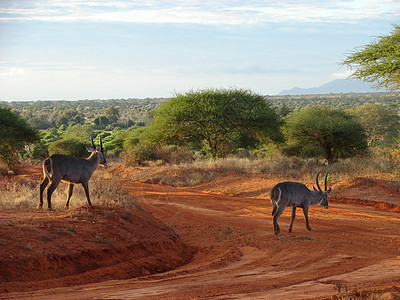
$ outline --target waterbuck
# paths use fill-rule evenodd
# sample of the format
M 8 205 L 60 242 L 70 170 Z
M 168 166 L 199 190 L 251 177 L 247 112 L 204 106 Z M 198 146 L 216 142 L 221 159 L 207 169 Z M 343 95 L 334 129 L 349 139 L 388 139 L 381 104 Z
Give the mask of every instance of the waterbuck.
M 273 209 L 272 211 L 274 232 L 277 236 L 280 230 L 277 221 L 279 217 L 287 206 L 293 207 L 292 208 L 291 222 L 289 228 L 289 233 L 292 232 L 292 227 L 296 212 L 296 207 L 301 207 L 304 213 L 307 229 L 311 230 L 308 219 L 308 210 L 310 205 L 320 205 L 327 209 L 328 205 L 327 197 L 331 190 L 331 188 L 327 191 L 327 182 L 328 172 L 325 177 L 325 192 L 321 189 L 318 182 L 318 178 L 321 172 L 318 172 L 316 179 L 318 190 L 313 187 L 313 190 L 309 190 L 304 184 L 295 182 L 283 182 L 279 183 L 272 188 L 270 192 L 270 198 Z
M 43 192 L 50 181 L 51 183 L 47 191 L 48 210 L 52 210 L 51 201 L 52 194 L 60 182 L 61 181 L 68 182 L 68 196 L 66 206 L 68 209 L 70 199 L 72 195 L 74 184 L 81 183 L 84 189 L 89 206 L 91 206 L 88 183 L 91 176 L 99 164 L 106 166 L 107 164 L 104 154 L 104 151 L 100 135 L 100 146 L 95 146 L 92 137 L 91 141 L 93 148 L 87 146 L 87 150 L 92 154 L 87 158 L 75 158 L 67 155 L 55 154 L 46 159 L 43 163 L 43 168 L 44 178 L 40 186 L 40 201 L 39 208 L 42 208 L 43 204 Z

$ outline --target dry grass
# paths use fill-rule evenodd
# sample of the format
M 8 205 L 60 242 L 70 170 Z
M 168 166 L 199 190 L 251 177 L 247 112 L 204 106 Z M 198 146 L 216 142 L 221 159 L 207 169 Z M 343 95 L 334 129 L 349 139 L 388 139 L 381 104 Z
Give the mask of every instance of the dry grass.
M 130 179 L 154 183 L 161 183 L 174 186 L 195 186 L 212 181 L 224 175 L 233 173 L 266 178 L 311 182 L 315 180 L 315 175 L 320 171 L 324 174 L 329 171 L 329 185 L 347 178 L 366 177 L 384 173 L 399 176 L 400 162 L 388 159 L 356 158 L 341 161 L 332 165 L 326 165 L 315 159 L 297 159 L 283 158 L 274 160 L 241 158 L 232 157 L 218 160 L 196 160 L 190 163 L 172 164 L 160 164 L 156 162 L 149 163 L 148 167 L 137 169 L 130 175 Z M 112 174 L 106 171 L 96 171 L 91 179 L 89 184 L 92 203 L 108 207 L 121 206 L 128 208 L 138 207 L 135 198 L 124 189 L 116 174 Z M 35 182 L 21 183 L 10 181 L 5 186 L 0 188 L 0 210 L 30 210 L 37 209 L 39 202 L 39 181 Z M 55 210 L 65 209 L 67 194 L 67 184 L 61 183 L 52 196 L 52 205 Z M 77 184 L 70 202 L 70 207 L 74 208 L 88 205 L 82 186 Z M 47 207 L 46 194 L 45 190 L 44 201 L 44 207 Z M 102 178 L 111 178 L 106 181 Z
M 102 179 L 101 175 L 94 173 L 89 183 L 90 197 L 93 205 L 99 205 L 109 207 L 122 206 L 126 208 L 138 208 L 138 204 L 134 196 L 126 191 L 119 180 L 114 177 L 109 180 Z M 5 187 L 0 189 L 0 210 L 15 210 L 26 211 L 38 209 L 39 201 L 39 189 L 40 181 L 25 183 L 11 181 L 7 183 Z M 56 210 L 64 210 L 67 197 L 67 183 L 60 183 L 52 196 L 52 207 Z M 79 184 L 75 186 L 73 195 L 70 202 L 70 208 L 74 208 L 87 205 L 87 201 L 82 186 Z M 47 194 L 45 189 L 44 196 L 44 202 L 43 207 L 47 208 Z
M 395 161 L 384 159 L 372 159 L 371 157 L 347 159 L 331 165 L 327 165 L 320 161 L 315 159 L 299 159 L 283 158 L 275 160 L 240 158 L 233 157 L 215 160 L 197 160 L 193 162 L 180 164 L 160 165 L 156 162 L 150 163 L 148 167 L 143 167 L 132 174 L 130 179 L 156 183 L 161 183 L 176 186 L 194 186 L 211 181 L 225 174 L 233 173 L 238 174 L 243 174 L 265 178 L 273 178 L 285 180 L 304 181 L 313 181 L 317 173 L 321 171 L 324 177 L 327 171 L 335 181 L 361 176 L 366 177 L 378 174 L 385 173 L 399 175 L 400 163 Z

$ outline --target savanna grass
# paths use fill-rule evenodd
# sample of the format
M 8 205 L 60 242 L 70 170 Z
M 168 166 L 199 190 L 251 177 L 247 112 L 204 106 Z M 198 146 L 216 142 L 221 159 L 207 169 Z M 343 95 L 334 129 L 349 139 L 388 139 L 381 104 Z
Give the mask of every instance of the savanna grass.
M 102 179 L 101 175 L 94 173 L 89 182 L 90 195 L 93 205 L 97 205 L 111 207 L 123 206 L 125 208 L 139 208 L 138 204 L 134 196 L 124 189 L 120 181 L 114 177 L 109 180 Z M 0 187 L 0 210 L 13 210 L 26 211 L 38 209 L 39 203 L 39 190 L 40 180 L 28 183 L 11 181 L 7 183 L 4 187 Z M 67 198 L 67 183 L 60 183 L 52 196 L 52 205 L 55 210 L 64 210 Z M 79 183 L 75 188 L 70 203 L 70 209 L 87 205 L 87 201 L 82 187 Z M 47 206 L 47 194 L 45 189 L 44 196 L 44 210 Z
M 131 179 L 149 182 L 154 182 L 177 186 L 193 186 L 208 182 L 226 174 L 232 173 L 267 178 L 298 181 L 314 181 L 317 173 L 321 171 L 323 177 L 328 171 L 330 175 L 328 182 L 332 180 L 339 181 L 347 178 L 362 177 L 366 177 L 383 173 L 399 175 L 400 167 L 400 163 L 391 159 L 369 157 L 355 158 L 342 160 L 330 165 L 325 164 L 323 161 L 315 159 L 283 158 L 272 160 L 257 158 L 253 159 L 249 158 L 243 158 L 232 157 L 216 160 L 196 160 L 192 162 L 179 164 L 161 165 L 150 164 L 149 167 L 143 167 L 138 171 L 133 173 Z

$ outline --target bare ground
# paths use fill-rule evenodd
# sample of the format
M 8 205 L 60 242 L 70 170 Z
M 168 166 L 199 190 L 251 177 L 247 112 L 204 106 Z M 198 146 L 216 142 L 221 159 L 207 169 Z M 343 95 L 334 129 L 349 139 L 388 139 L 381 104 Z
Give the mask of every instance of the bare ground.
M 179 299 L 202 298 L 225 299 L 324 299 L 347 293 L 359 298 L 386 293 L 387 299 L 399 299 L 400 291 L 400 178 L 381 174 L 373 178 L 356 178 L 335 184 L 329 200 L 330 207 L 327 211 L 317 206 L 310 209 L 310 224 L 313 230 L 307 232 L 303 216 L 299 212 L 292 234 L 287 233 L 290 211 L 285 212 L 279 219 L 282 234 L 275 236 L 272 229 L 271 206 L 267 195 L 270 189 L 278 181 L 231 174 L 200 186 L 189 188 L 178 188 L 157 184 L 134 182 L 124 179 L 124 186 L 137 197 L 143 209 L 108 208 L 96 206 L 92 209 L 83 207 L 70 211 L 6 211 L 0 212 L 0 299 L 62 299 Z M 26 181 L 40 174 L 40 168 L 33 166 L 18 178 Z M 125 175 L 118 166 L 109 170 Z

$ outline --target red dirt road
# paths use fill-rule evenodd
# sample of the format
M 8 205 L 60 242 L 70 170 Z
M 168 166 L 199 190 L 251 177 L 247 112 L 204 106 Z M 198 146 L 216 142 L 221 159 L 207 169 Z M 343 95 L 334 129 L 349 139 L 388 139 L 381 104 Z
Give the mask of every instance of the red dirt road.
M 63 241 L 69 237 L 76 245 L 94 257 L 85 264 L 89 271 L 74 275 L 72 270 L 68 277 L 33 281 L 17 282 L 17 276 L 12 280 L 0 282 L 0 298 L 33 299 L 179 299 L 202 298 L 225 299 L 308 299 L 324 298 L 339 294 L 334 287 L 339 283 L 351 293 L 355 296 L 367 292 L 391 291 L 393 297 L 400 296 L 400 215 L 398 207 L 400 203 L 399 178 L 368 180 L 361 179 L 336 184 L 329 199 L 329 210 L 312 206 L 309 213 L 311 232 L 306 230 L 303 214 L 299 213 L 295 221 L 292 234 L 287 233 L 290 210 L 285 211 L 279 220 L 282 234 L 275 236 L 272 229 L 271 207 L 267 194 L 276 181 L 229 174 L 208 184 L 193 188 L 176 188 L 155 184 L 124 181 L 124 185 L 136 196 L 146 212 L 131 211 L 129 219 L 121 212 L 108 212 L 103 208 L 95 208 L 88 217 L 87 213 L 80 219 L 71 219 L 68 212 L 47 213 L 43 212 L 13 212 L 13 217 L 23 219 L 23 214 L 29 214 L 29 220 L 13 226 L 5 224 L 11 220 L 10 212 L 0 212 L 0 226 L 2 237 L 10 230 L 17 230 L 20 244 L 15 244 L 15 249 L 21 249 L 22 240 L 27 246 L 25 231 L 32 225 L 34 234 L 43 230 L 35 224 L 49 218 L 48 223 L 55 228 L 67 228 L 72 224 L 81 228 L 72 233 L 58 234 L 55 242 L 41 241 L 47 246 L 56 245 L 52 248 L 43 250 L 40 245 L 31 243 L 24 253 L 34 252 L 37 247 L 59 259 L 42 266 L 56 270 L 66 268 L 68 263 L 76 265 L 79 260 L 85 262 L 82 251 L 77 251 L 75 259 L 59 249 Z M 91 221 L 102 225 L 93 229 L 97 233 L 102 230 L 102 238 L 110 243 L 89 243 L 84 237 L 84 228 Z M 0 255 L 10 254 L 10 238 L 0 241 Z M 107 266 L 89 264 L 98 255 L 100 261 L 106 260 L 108 256 L 114 256 Z M 24 273 L 28 277 L 35 267 L 27 264 Z M 67 256 L 67 264 L 60 263 L 61 258 Z M 124 271 L 122 275 L 117 272 L 118 267 Z M 382 201 L 390 204 L 380 204 L 373 201 Z M 172 231 L 162 225 L 158 220 L 167 225 Z M 144 253 L 147 244 L 150 252 Z M 128 258 L 121 264 L 122 257 Z M 142 273 L 135 272 L 142 267 Z M 140 245 L 134 249 L 133 244 Z

